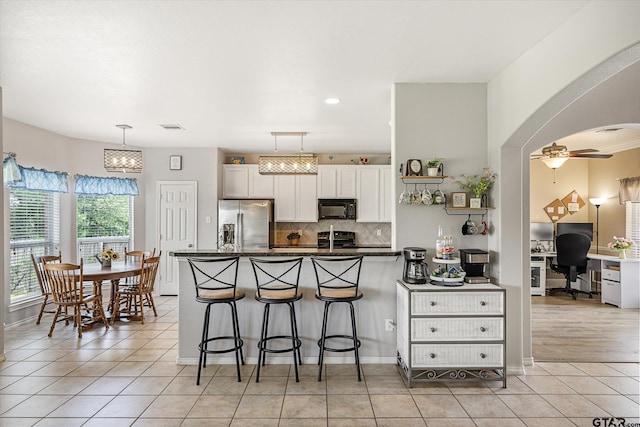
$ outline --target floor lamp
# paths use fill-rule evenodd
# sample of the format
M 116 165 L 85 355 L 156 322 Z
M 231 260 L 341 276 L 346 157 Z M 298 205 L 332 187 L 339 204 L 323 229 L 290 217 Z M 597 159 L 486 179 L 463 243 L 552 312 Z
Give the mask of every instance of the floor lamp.
M 601 205 L 605 202 L 605 198 L 590 198 L 589 200 L 591 204 L 593 204 L 596 208 L 596 252 L 598 255 L 599 251 L 599 209 Z M 599 294 L 598 287 L 598 280 L 596 280 L 596 294 Z
M 589 200 L 591 204 L 593 204 L 596 208 L 596 252 L 598 255 L 599 251 L 599 209 L 601 205 L 605 202 L 605 198 L 590 198 Z

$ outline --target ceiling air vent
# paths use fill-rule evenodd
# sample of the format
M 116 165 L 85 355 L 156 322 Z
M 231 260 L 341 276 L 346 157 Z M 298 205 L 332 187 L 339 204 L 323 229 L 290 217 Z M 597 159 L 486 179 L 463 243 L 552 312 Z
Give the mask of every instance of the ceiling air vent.
M 162 124 L 158 125 L 160 126 L 166 130 L 186 130 L 181 125 L 177 124 Z

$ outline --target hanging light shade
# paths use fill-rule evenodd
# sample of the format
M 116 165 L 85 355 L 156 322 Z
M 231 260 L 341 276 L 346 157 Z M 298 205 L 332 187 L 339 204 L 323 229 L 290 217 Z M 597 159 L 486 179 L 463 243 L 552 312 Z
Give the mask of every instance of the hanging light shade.
M 16 154 L 12 152 L 7 153 L 2 153 L 7 155 L 3 162 L 3 183 L 5 187 L 11 187 L 22 182 L 23 180 L 22 174 L 19 166 L 16 160 Z
M 563 165 L 566 160 L 570 157 L 558 156 L 560 157 L 553 157 L 543 158 L 541 159 L 548 167 L 552 169 L 556 169 Z
M 135 173 L 142 173 L 142 150 L 130 150 L 126 149 L 125 133 L 127 129 L 133 128 L 127 124 L 115 125 L 123 130 L 123 138 L 122 149 L 104 149 L 104 164 L 105 170 L 112 172 Z
M 300 150 L 299 154 L 291 154 L 283 155 L 277 154 L 271 155 L 259 156 L 259 173 L 265 175 L 317 175 L 318 171 L 318 159 L 316 155 L 304 153 L 303 143 L 303 139 L 307 132 L 271 132 L 271 135 L 274 136 L 274 153 L 278 153 L 277 144 L 277 136 L 300 136 L 301 140 Z

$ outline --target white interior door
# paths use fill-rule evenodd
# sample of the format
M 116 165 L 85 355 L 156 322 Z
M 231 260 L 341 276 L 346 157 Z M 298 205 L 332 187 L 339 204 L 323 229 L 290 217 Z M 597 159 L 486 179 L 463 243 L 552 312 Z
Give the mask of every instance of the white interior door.
M 197 248 L 197 181 L 180 181 L 172 182 L 166 181 L 157 183 L 159 222 L 159 241 L 158 246 L 162 252 L 160 267 L 160 280 L 157 288 L 160 295 L 178 295 L 178 262 L 176 258 L 168 256 L 170 252 L 175 250 Z

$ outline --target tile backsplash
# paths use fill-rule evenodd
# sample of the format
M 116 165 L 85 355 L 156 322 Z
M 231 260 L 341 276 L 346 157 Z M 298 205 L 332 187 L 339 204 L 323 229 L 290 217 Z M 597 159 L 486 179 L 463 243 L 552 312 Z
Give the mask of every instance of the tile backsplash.
M 335 231 L 352 231 L 356 233 L 356 241 L 357 245 L 378 245 L 391 246 L 391 223 L 361 223 L 351 220 L 319 220 L 321 221 L 311 223 L 289 222 L 276 222 L 275 246 L 287 246 L 289 243 L 286 236 L 293 231 L 299 231 L 301 235 L 299 245 L 306 246 L 315 246 L 317 243 L 317 233 L 320 231 L 329 231 L 330 225 L 333 225 Z M 376 235 L 378 230 L 380 230 L 380 236 Z

